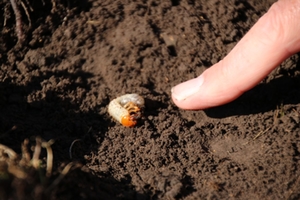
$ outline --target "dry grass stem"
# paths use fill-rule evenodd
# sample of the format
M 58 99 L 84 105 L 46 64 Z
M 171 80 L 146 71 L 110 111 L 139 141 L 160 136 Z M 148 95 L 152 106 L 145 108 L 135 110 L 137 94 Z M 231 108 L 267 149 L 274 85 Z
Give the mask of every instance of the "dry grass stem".
M 36 139 L 36 144 L 34 150 L 34 152 L 32 158 L 32 166 L 36 169 L 38 169 L 40 164 L 39 155 L 40 157 L 41 149 L 41 139 L 42 138 L 38 137 Z
M 45 148 L 46 148 L 47 154 L 47 160 L 46 175 L 48 177 L 50 177 L 52 172 L 53 162 L 53 152 L 51 146 L 54 142 L 54 140 L 50 140 L 47 142 L 42 142 L 42 147 Z
M 15 0 L 10 0 L 15 16 L 16 24 L 16 31 L 18 39 L 18 42 L 23 43 L 25 38 L 23 31 L 22 24 L 21 14 L 18 6 Z
M 271 127 L 270 127 L 265 130 L 258 133 L 253 139 L 254 141 L 256 139 L 265 133 L 269 130 L 270 130 Z
M 29 26 L 31 27 L 31 21 L 29 13 L 27 8 L 23 2 L 21 0 L 21 4 L 24 10 L 29 22 Z

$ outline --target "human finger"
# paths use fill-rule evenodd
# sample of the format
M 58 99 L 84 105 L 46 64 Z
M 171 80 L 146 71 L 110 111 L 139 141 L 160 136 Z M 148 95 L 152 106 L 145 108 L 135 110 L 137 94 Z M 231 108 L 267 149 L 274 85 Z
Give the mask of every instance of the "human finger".
M 273 4 L 267 13 L 261 17 L 258 21 L 242 39 L 238 43 L 225 58 L 202 73 L 199 77 L 190 80 L 180 84 L 172 88 L 172 99 L 177 106 L 184 109 L 203 109 L 220 105 L 227 103 L 237 98 L 243 93 L 256 85 L 285 59 L 300 50 L 300 25 L 299 21 L 300 17 L 300 0 L 282 0 Z

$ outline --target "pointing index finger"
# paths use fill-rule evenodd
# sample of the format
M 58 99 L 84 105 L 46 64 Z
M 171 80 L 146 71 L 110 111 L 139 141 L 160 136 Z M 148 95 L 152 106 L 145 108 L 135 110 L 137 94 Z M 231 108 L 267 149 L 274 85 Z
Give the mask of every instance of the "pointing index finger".
M 241 40 L 224 59 L 205 71 L 201 76 L 186 82 L 180 84 L 172 88 L 172 97 L 175 104 L 181 108 L 186 109 L 202 109 L 227 103 L 235 99 L 243 93 L 256 85 L 276 67 L 284 60 L 300 49 L 300 27 L 298 20 L 300 17 L 300 1 L 290 0 L 283 0 L 274 4 L 265 15 L 260 18 L 259 20 Z M 196 83 L 202 83 L 199 85 Z

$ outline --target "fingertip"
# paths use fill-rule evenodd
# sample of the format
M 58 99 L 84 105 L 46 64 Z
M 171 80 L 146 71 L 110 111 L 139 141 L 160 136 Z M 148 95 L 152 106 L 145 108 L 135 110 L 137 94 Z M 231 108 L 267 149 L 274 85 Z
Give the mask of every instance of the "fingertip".
M 198 76 L 200 77 L 195 78 L 179 84 L 175 86 L 171 89 L 172 95 L 178 102 L 183 101 L 191 96 L 195 94 L 200 90 L 204 80 L 203 76 Z
M 225 104 L 233 100 L 239 96 L 244 92 L 240 90 L 239 91 L 238 86 L 240 83 L 235 81 L 229 77 L 229 75 L 224 76 L 222 69 L 224 68 L 223 63 L 224 62 L 220 62 L 205 71 L 198 77 L 185 82 L 179 84 L 171 89 L 171 93 L 172 99 L 176 106 L 182 109 L 189 110 L 200 110 L 209 108 Z
M 201 97 L 201 89 L 204 82 L 204 76 L 200 75 L 200 76 L 195 78 L 179 84 L 173 87 L 172 87 L 171 91 L 172 97 L 173 102 L 179 107 L 183 109 L 189 109 L 187 110 L 194 109 L 200 109 L 200 105 L 198 100 L 194 100 L 196 99 L 200 97 Z
M 189 110 L 198 110 L 202 108 L 200 107 L 199 107 L 193 103 L 190 102 L 191 100 L 192 99 L 193 102 L 193 98 L 187 98 L 189 99 L 182 100 L 178 100 L 172 93 L 172 100 L 176 106 L 180 108 L 180 109 Z

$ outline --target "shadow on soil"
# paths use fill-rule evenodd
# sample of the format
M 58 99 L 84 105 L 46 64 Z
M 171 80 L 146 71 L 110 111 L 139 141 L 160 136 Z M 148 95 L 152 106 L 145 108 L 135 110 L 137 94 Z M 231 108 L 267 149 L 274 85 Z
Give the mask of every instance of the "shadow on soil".
M 263 83 L 257 86 L 251 90 L 245 93 L 238 99 L 228 104 L 221 106 L 205 110 L 205 113 L 210 117 L 217 118 L 221 118 L 238 115 L 245 115 L 261 113 L 276 109 L 283 105 L 290 104 L 300 104 L 300 90 L 299 92 L 300 84 L 300 77 L 299 73 L 300 65 L 300 59 L 299 59 L 296 67 L 290 70 L 288 69 L 285 75 L 278 78 L 272 80 L 268 83 Z M 291 77 L 290 74 L 296 74 Z
M 85 164 L 84 155 L 96 152 L 104 137 L 107 131 L 109 122 L 96 111 L 80 112 L 80 98 L 76 99 L 68 98 L 67 94 L 73 91 L 82 89 L 84 91 L 90 90 L 88 89 L 87 79 L 93 75 L 83 72 L 79 72 L 71 74 L 65 71 L 47 72 L 39 76 L 31 77 L 31 81 L 23 85 L 14 85 L 15 80 L 8 78 L 0 84 L 0 143 L 5 145 L 14 150 L 19 154 L 21 153 L 21 143 L 27 138 L 33 141 L 37 135 L 46 140 L 54 139 L 55 143 L 52 146 L 54 158 L 54 174 L 58 175 L 58 168 L 63 163 L 67 163 L 71 161 L 78 161 Z M 54 191 L 52 199 L 97 199 L 102 196 L 105 199 L 147 199 L 146 195 L 136 192 L 130 182 L 130 178 L 119 181 L 115 180 L 110 174 L 96 174 L 88 170 L 77 169 L 71 170 Z M 16 184 L 4 183 L 0 180 L 0 186 L 7 188 L 8 193 L 5 196 L 21 194 L 27 195 L 31 195 L 41 183 L 38 181 L 28 185 L 28 180 L 24 181 L 20 181 Z M 72 151 L 73 159 L 70 159 L 69 154 L 70 145 L 76 138 L 80 140 L 74 144 Z M 46 152 L 42 152 L 41 158 L 46 157 Z
M 96 110 L 82 112 L 80 108 L 84 96 L 89 89 L 87 79 L 93 75 L 82 71 L 73 72 L 52 70 L 49 64 L 43 72 L 38 65 L 25 65 L 20 73 L 19 65 L 12 66 L 8 64 L 7 69 L 0 69 L 2 79 L 0 83 L 0 143 L 6 145 L 21 155 L 21 144 L 27 137 L 32 141 L 38 136 L 47 141 L 51 139 L 56 140 L 52 147 L 54 159 L 53 174 L 48 184 L 43 188 L 37 172 L 29 173 L 25 180 L 21 180 L 15 177 L 5 180 L 0 177 L 0 198 L 11 199 L 19 198 L 26 199 L 108 199 L 148 199 L 149 195 L 138 193 L 130 183 L 130 177 L 120 181 L 113 178 L 109 173 L 97 174 L 86 168 L 78 168 L 70 171 L 54 189 L 50 196 L 45 196 L 45 190 L 57 177 L 60 173 L 62 166 L 71 161 L 85 163 L 84 155 L 96 152 L 104 137 L 110 123 L 104 117 L 98 113 L 99 107 L 106 106 L 108 101 L 96 106 Z M 41 3 L 29 1 L 24 2 L 25 7 L 34 9 L 28 11 L 29 16 L 25 15 L 25 11 L 21 8 L 21 14 L 30 18 L 23 17 L 23 27 L 26 39 L 32 49 L 46 44 L 33 38 L 48 38 L 62 21 L 62 17 L 79 14 L 83 10 L 90 9 L 91 3 L 87 1 L 59 1 L 55 2 L 48 0 Z M 1 22 L 6 21 L 6 31 L 3 35 L 0 51 L 6 52 L 0 55 L 0 63 L 9 63 L 8 57 L 12 55 L 13 63 L 17 60 L 22 60 L 27 50 L 23 49 L 12 50 L 17 41 L 14 30 L 15 18 L 9 1 L 7 0 L 0 4 L 6 8 L 0 15 L 0 25 L 5 26 Z M 72 148 L 72 159 L 70 159 L 70 146 L 74 140 L 78 140 Z M 82 96 L 74 98 L 78 90 L 82 90 Z M 46 152 L 42 151 L 40 158 L 46 158 Z M 59 61 L 51 59 L 51 63 Z M 28 27 L 31 19 L 32 26 Z M 33 34 L 32 30 L 37 30 Z

